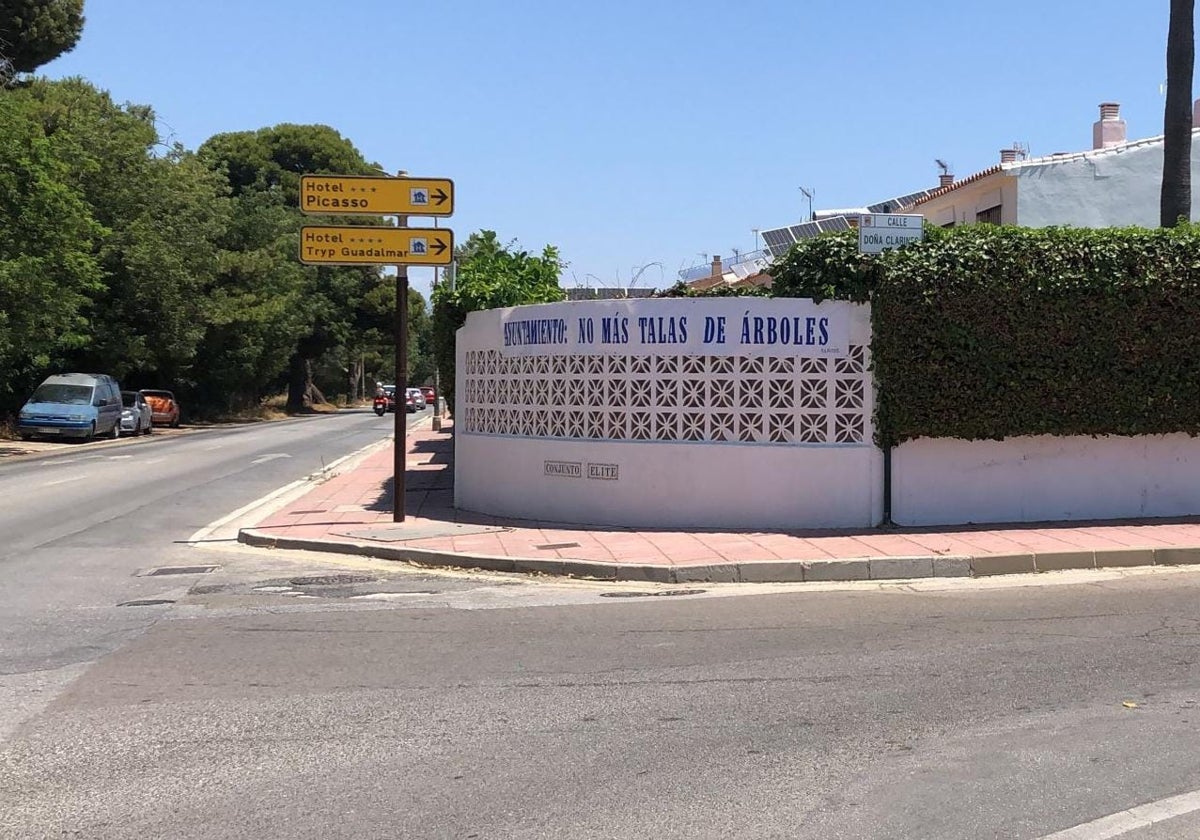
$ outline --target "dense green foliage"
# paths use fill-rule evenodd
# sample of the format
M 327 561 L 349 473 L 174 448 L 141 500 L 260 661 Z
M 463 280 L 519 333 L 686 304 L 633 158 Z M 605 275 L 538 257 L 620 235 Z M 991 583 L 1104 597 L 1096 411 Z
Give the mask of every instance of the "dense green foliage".
M 455 252 L 455 267 L 433 293 L 433 320 L 434 352 L 441 379 L 442 390 L 449 404 L 453 404 L 455 376 L 455 333 L 465 322 L 467 314 L 474 311 L 564 300 L 565 294 L 559 285 L 559 277 L 563 266 L 556 248 L 547 245 L 539 257 L 501 244 L 495 231 L 486 230 L 472 234 Z
M 377 378 L 393 379 L 394 279 L 375 268 L 305 267 L 298 261 L 298 229 L 305 220 L 296 207 L 300 172 L 374 172 L 350 142 L 325 126 L 287 126 L 215 136 L 196 153 L 162 144 L 149 107 L 115 104 L 108 95 L 81 79 L 32 79 L 0 92 L 0 417 L 13 411 L 46 374 L 67 370 L 107 371 L 128 387 L 166 387 L 179 393 L 192 416 L 252 409 L 266 396 L 289 386 L 295 409 L 320 396 L 354 395 Z M 421 382 L 432 373 L 428 310 L 421 294 L 410 293 L 411 377 Z
M 34 70 L 73 48 L 79 39 L 83 25 L 83 0 L 5 0 L 0 6 L 0 62 L 5 64 L 9 73 L 26 73 Z
M 104 231 L 79 193 L 67 184 L 72 172 L 35 118 L 28 98 L 0 94 L 0 373 L 0 406 L 11 405 L 33 379 L 53 363 L 88 343 L 91 331 L 87 316 L 91 297 L 102 290 L 102 274 L 96 247 Z
M 746 297 L 750 296 L 767 297 L 772 296 L 770 288 L 763 286 L 741 286 L 735 287 L 724 284 L 718 285 L 705 289 L 696 289 L 689 286 L 683 281 L 679 281 L 672 286 L 655 293 L 652 297 L 659 298 L 704 298 L 727 297 Z
M 274 283 L 274 298 L 287 298 L 287 310 L 255 311 L 257 316 L 266 316 L 270 323 L 265 335 L 263 329 L 222 329 L 221 341 L 213 347 L 215 362 L 229 369 L 230 358 L 253 358 L 257 350 L 267 349 L 270 360 L 278 360 L 282 348 L 287 358 L 288 409 L 297 412 L 316 397 L 312 367 L 321 357 L 340 348 L 347 360 L 361 355 L 366 331 L 380 327 L 378 308 L 368 305 L 367 297 L 382 281 L 377 267 L 304 266 L 298 262 L 299 229 L 305 220 L 298 210 L 299 180 L 304 173 L 370 174 L 379 168 L 366 162 L 350 142 L 327 126 L 282 125 L 257 131 L 222 134 L 209 139 L 197 152 L 203 162 L 225 177 L 237 215 L 252 222 L 238 227 L 223 243 L 231 258 L 233 271 L 218 276 L 217 290 L 233 289 L 241 298 L 262 288 L 262 279 Z M 270 341 L 282 337 L 288 339 L 281 344 Z M 252 376 L 256 365 L 242 373 Z
M 1200 344 L 1193 335 L 1200 318 L 1200 228 L 1188 225 L 1172 230 L 1122 229 L 1032 229 L 978 225 L 949 230 L 927 229 L 928 240 L 872 259 L 853 252 L 853 233 L 835 234 L 798 245 L 771 269 L 775 294 L 872 301 L 873 365 L 879 392 L 877 426 L 880 443 L 893 444 L 921 436 L 991 439 L 1034 434 L 1070 435 L 1200 433 Z
M 880 389 L 880 427 L 893 442 L 920 436 L 994 438 L 1031 434 L 1081 435 L 1200 432 L 1200 344 L 1194 337 L 1200 318 L 1200 230 L 1186 225 L 1176 231 L 1133 229 L 1113 230 L 1028 229 L 975 226 L 922 246 L 898 250 L 888 261 L 888 272 L 873 298 L 874 362 Z

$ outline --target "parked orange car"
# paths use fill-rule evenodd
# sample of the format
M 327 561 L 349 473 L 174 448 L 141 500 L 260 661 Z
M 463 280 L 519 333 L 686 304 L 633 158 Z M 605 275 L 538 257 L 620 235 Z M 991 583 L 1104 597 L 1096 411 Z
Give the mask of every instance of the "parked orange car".
M 181 413 L 180 406 L 176 401 L 172 392 L 164 390 L 144 390 L 140 391 L 152 409 L 151 421 L 155 425 L 168 425 L 173 428 L 178 427 L 180 423 Z

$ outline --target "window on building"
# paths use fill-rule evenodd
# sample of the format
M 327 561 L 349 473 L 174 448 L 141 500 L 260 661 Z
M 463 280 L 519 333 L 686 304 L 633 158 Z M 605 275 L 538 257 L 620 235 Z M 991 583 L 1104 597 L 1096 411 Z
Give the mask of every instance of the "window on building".
M 976 217 L 976 223 L 994 224 L 997 225 L 1001 224 L 1001 204 L 996 206 L 977 212 Z

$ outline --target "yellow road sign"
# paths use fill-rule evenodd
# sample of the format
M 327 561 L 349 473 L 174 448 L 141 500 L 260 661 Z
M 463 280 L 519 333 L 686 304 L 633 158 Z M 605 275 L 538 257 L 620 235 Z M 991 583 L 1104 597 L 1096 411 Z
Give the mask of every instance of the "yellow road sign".
M 453 215 L 454 189 L 453 180 L 427 178 L 303 175 L 301 179 L 300 210 L 308 214 L 341 215 L 346 214 L 440 216 Z
M 300 261 L 309 264 L 342 265 L 449 265 L 453 258 L 453 231 L 443 228 L 405 228 L 362 226 L 305 226 L 301 228 Z

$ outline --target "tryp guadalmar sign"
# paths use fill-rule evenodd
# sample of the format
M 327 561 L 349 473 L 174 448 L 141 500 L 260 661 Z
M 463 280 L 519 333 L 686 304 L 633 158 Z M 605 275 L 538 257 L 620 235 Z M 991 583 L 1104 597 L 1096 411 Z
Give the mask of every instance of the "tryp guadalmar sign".
M 510 355 L 553 355 L 567 353 L 610 354 L 651 354 L 664 352 L 715 355 L 770 355 L 840 357 L 848 353 L 852 304 L 837 302 L 818 305 L 807 299 L 728 298 L 704 300 L 682 298 L 573 302 L 513 308 L 502 312 L 500 344 L 503 353 Z

